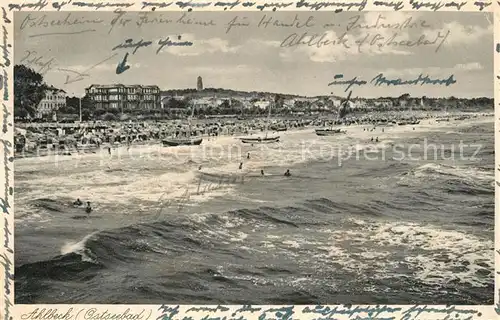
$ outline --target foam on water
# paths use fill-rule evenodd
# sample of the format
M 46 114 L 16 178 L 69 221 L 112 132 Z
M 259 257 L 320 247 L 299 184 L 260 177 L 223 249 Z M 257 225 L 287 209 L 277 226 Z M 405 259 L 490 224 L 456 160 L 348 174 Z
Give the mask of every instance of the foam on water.
M 92 237 L 97 234 L 97 232 L 93 232 L 93 233 L 87 235 L 81 240 L 77 242 L 68 242 L 62 246 L 60 251 L 62 256 L 70 253 L 74 253 L 78 254 L 82 256 L 82 261 L 90 262 L 94 262 L 94 259 L 88 256 L 87 253 L 85 246 L 88 240 Z
M 32 208 L 31 210 L 21 209 L 17 209 L 16 207 L 15 219 L 15 223 L 19 223 L 31 221 L 38 221 L 41 223 L 47 222 L 51 221 L 51 217 L 49 213 L 44 213 L 43 220 L 42 219 L 42 214 L 38 212 L 35 212 Z
M 414 171 L 414 176 L 418 178 L 422 177 L 426 177 L 439 178 L 439 174 L 442 174 L 456 177 L 466 179 L 469 181 L 480 180 L 490 180 L 494 179 L 494 174 L 493 170 L 482 170 L 474 167 L 456 166 L 441 164 L 432 163 L 428 163 L 417 167 Z
M 490 284 L 490 279 L 487 275 L 495 269 L 491 258 L 494 248 L 493 242 L 459 231 L 448 231 L 436 226 L 394 222 L 392 223 L 372 223 L 364 226 L 358 230 L 338 230 L 331 233 L 330 238 L 336 245 L 319 248 L 328 251 L 328 257 L 335 258 L 337 263 L 350 270 L 365 272 L 376 264 L 378 276 L 385 277 L 391 274 L 391 267 L 397 264 L 397 259 L 385 259 L 396 252 L 406 252 L 403 260 L 408 263 L 407 268 L 415 270 L 413 274 L 421 281 L 430 284 L 454 281 L 466 282 L 474 286 L 485 286 Z M 484 273 L 484 277 L 478 277 L 478 273 Z M 385 248 L 385 250 L 376 250 L 372 248 Z

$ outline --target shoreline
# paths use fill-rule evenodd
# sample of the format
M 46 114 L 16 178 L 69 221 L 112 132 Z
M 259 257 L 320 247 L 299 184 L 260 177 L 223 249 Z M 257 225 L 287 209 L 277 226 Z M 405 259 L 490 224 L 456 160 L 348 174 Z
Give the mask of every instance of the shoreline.
M 284 142 L 283 138 L 300 134 L 309 134 L 313 135 L 322 141 L 335 141 L 344 137 L 364 139 L 370 139 L 370 136 L 377 136 L 383 139 L 390 138 L 390 134 L 402 134 L 415 132 L 414 128 L 429 131 L 440 130 L 444 128 L 450 128 L 464 125 L 467 126 L 476 123 L 481 123 L 493 121 L 494 115 L 479 115 L 475 117 L 463 120 L 453 120 L 442 122 L 436 121 L 435 117 L 421 120 L 420 124 L 414 125 L 390 125 L 368 124 L 340 125 L 335 127 L 336 129 L 347 130 L 347 134 L 342 134 L 330 136 L 316 136 L 314 130 L 318 128 L 317 126 L 306 126 L 297 128 L 293 128 L 285 131 L 269 131 L 270 136 L 280 136 L 280 142 Z M 122 152 L 126 147 L 128 155 L 147 149 L 146 153 L 154 152 L 154 149 L 163 150 L 167 153 L 171 150 L 175 152 L 178 150 L 184 151 L 184 148 L 197 147 L 195 146 L 180 146 L 168 147 L 162 146 L 162 138 L 133 143 L 129 146 L 126 144 L 114 144 L 104 143 L 99 146 L 83 148 L 82 149 L 68 148 L 54 149 L 38 148 L 35 152 L 25 151 L 21 154 L 17 153 L 14 157 L 15 160 L 41 159 L 60 158 L 59 160 L 69 161 L 79 159 L 86 157 L 98 156 L 102 159 L 104 155 L 108 155 L 108 147 L 113 152 L 119 151 L 119 157 L 124 154 Z M 241 144 L 238 140 L 243 137 L 257 135 L 261 132 L 259 131 L 246 134 L 241 132 L 236 132 L 232 134 L 222 134 L 217 136 L 203 135 L 198 137 L 203 139 L 202 145 L 207 147 L 224 146 L 236 141 Z M 385 132 L 364 130 L 360 129 L 377 129 L 383 127 Z M 114 158 L 112 153 L 109 158 Z M 130 148 L 131 153 L 128 153 Z

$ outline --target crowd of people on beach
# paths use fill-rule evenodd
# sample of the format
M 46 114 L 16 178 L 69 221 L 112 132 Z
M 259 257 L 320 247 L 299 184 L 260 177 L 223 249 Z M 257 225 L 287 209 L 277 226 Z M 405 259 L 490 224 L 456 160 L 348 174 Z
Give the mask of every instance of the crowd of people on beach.
M 389 113 L 364 114 L 357 116 L 350 115 L 339 120 L 334 120 L 327 117 L 292 119 L 273 119 L 269 122 L 264 118 L 250 119 L 222 119 L 199 122 L 189 126 L 181 121 L 175 120 L 164 122 L 93 122 L 64 126 L 58 123 L 42 124 L 27 124 L 17 126 L 14 139 L 16 157 L 37 156 L 43 155 L 43 150 L 52 150 L 64 155 L 71 155 L 71 152 L 91 152 L 103 146 L 111 153 L 111 148 L 118 145 L 127 145 L 127 149 L 133 144 L 152 144 L 159 143 L 163 139 L 171 137 L 209 137 L 226 136 L 246 134 L 250 135 L 265 130 L 274 131 L 297 130 L 315 127 L 325 127 L 337 125 L 349 126 L 354 125 L 392 126 L 397 125 L 417 124 L 424 119 L 437 118 L 437 114 L 414 114 L 409 116 L 404 113 Z M 460 116 L 461 120 L 476 116 L 474 115 Z M 435 121 L 444 121 L 447 119 L 438 119 Z
M 256 131 L 262 131 L 271 126 L 260 119 L 248 120 L 227 119 L 217 122 L 209 122 L 195 123 L 191 128 L 179 121 L 159 122 L 93 122 L 75 125 L 53 123 L 47 124 L 24 124 L 16 129 L 15 138 L 16 152 L 29 156 L 31 151 L 42 149 L 59 149 L 62 154 L 66 150 L 78 150 L 85 151 L 91 149 L 97 149 L 102 145 L 106 146 L 157 143 L 163 139 L 173 137 L 177 138 L 188 137 L 207 137 L 228 136 L 242 134 L 251 134 Z M 292 129 L 305 127 L 308 123 L 299 120 L 280 121 L 280 126 Z

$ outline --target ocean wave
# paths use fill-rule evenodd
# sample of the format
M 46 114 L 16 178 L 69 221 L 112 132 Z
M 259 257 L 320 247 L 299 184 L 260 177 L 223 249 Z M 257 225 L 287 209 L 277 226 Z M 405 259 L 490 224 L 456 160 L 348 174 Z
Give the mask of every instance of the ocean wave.
M 133 262 L 141 260 L 140 253 L 152 253 L 172 256 L 186 254 L 191 251 L 198 251 L 210 248 L 210 236 L 214 236 L 214 242 L 219 237 L 232 241 L 243 241 L 248 235 L 239 231 L 232 232 L 229 230 L 248 225 L 266 228 L 273 226 L 299 228 L 314 225 L 324 225 L 328 224 L 323 215 L 328 215 L 335 219 L 332 215 L 343 214 L 378 216 L 377 211 L 369 207 L 335 202 L 326 198 L 305 201 L 294 206 L 278 207 L 263 206 L 253 209 L 241 209 L 228 211 L 221 214 L 196 214 L 188 215 L 187 219 L 179 217 L 173 221 L 157 221 L 153 223 L 143 223 L 121 228 L 101 231 L 89 234 L 77 242 L 67 242 L 61 248 L 61 255 L 44 262 L 37 262 L 38 265 L 48 263 L 55 267 L 68 261 L 74 262 L 75 255 L 79 255 L 82 262 L 104 266 Z M 379 212 L 383 211 L 383 203 L 375 203 Z M 27 266 L 20 266 L 19 272 L 23 273 Z M 58 202 L 48 201 L 52 204 Z
M 368 224 L 362 224 L 360 228 L 348 232 L 349 246 L 345 247 L 346 230 L 331 230 L 330 237 L 333 245 L 321 248 L 328 253 L 316 256 L 321 259 L 335 258 L 341 265 L 343 269 L 353 272 L 365 274 L 370 272 L 374 278 L 383 279 L 394 275 L 394 270 L 407 270 L 407 275 L 415 277 L 424 284 L 442 284 L 456 281 L 480 287 L 488 286 L 493 279 L 494 262 L 492 256 L 494 246 L 492 241 L 487 241 L 459 231 L 446 230 L 437 226 L 400 222 L 375 222 Z M 371 273 L 374 266 L 379 271 L 375 274 Z M 379 250 L 373 250 L 373 248 L 384 248 Z M 384 258 L 392 256 L 389 260 Z
M 489 195 L 494 194 L 494 171 L 489 169 L 480 167 L 468 167 L 429 163 L 420 166 L 402 174 L 398 184 L 409 186 L 419 186 L 423 183 L 431 184 L 433 188 L 438 189 L 446 193 L 451 194 L 484 195 Z M 420 194 L 426 190 L 419 190 Z
M 25 278 L 50 279 L 60 281 L 79 281 L 84 282 L 97 274 L 90 272 L 104 268 L 102 264 L 82 260 L 82 255 L 75 253 L 69 253 L 64 255 L 58 256 L 46 261 L 43 261 L 25 264 L 15 268 L 16 280 L 19 280 Z
M 172 268 L 165 288 L 144 286 L 144 290 L 156 290 L 171 297 L 176 296 L 173 287 L 181 289 L 209 287 L 217 283 L 232 288 L 243 288 L 264 282 L 274 286 L 281 285 L 293 291 L 310 286 L 324 273 L 333 272 L 351 277 L 357 283 L 367 286 L 366 275 L 370 274 L 370 281 L 379 281 L 406 276 L 418 279 L 419 285 L 431 286 L 441 284 L 466 283 L 475 287 L 485 287 L 492 281 L 493 262 L 491 258 L 494 243 L 460 231 L 450 231 L 437 226 L 416 223 L 384 221 L 378 216 L 391 208 L 383 200 L 376 201 L 367 206 L 359 205 L 355 211 L 351 205 L 324 198 L 308 200 L 288 207 L 272 207 L 266 206 L 255 209 L 240 209 L 217 213 L 192 214 L 182 217 L 91 233 L 79 241 L 66 243 L 61 249 L 61 255 L 48 260 L 22 265 L 16 268 L 16 277 L 26 285 L 26 281 L 49 279 L 57 281 L 86 281 L 93 278 L 101 270 L 106 269 L 115 272 L 126 265 L 137 264 L 158 260 L 170 261 L 167 269 Z M 268 256 L 269 263 L 247 266 L 244 262 L 249 260 L 251 255 L 259 256 L 253 262 Z M 281 257 L 294 260 L 294 264 L 287 264 L 286 260 L 274 266 L 270 257 Z M 297 283 L 297 273 L 309 273 L 313 276 Z M 294 284 L 278 282 L 283 276 L 295 280 Z M 189 257 L 189 267 L 184 270 L 177 264 L 186 262 Z M 227 262 L 222 266 L 218 266 L 214 256 Z M 340 284 L 334 277 L 330 286 L 334 287 Z M 272 299 L 284 299 L 281 294 Z M 483 210 L 492 209 L 487 206 Z
M 494 173 L 490 170 L 483 169 L 479 167 L 463 166 L 457 166 L 442 164 L 431 163 L 427 163 L 418 167 L 413 171 L 413 175 L 417 177 L 422 176 L 430 177 L 445 176 L 453 176 L 461 178 L 474 179 L 478 179 L 483 180 L 485 179 L 490 180 L 494 178 Z
M 66 211 L 69 206 L 68 204 L 61 201 L 56 200 L 47 198 L 40 198 L 38 199 L 34 199 L 30 204 L 31 206 L 42 209 L 52 212 L 62 212 Z
M 447 181 L 442 185 L 442 189 L 451 194 L 455 194 L 478 195 L 494 195 L 495 190 L 493 184 L 491 184 L 484 186 L 478 185 L 477 183 L 468 181 Z

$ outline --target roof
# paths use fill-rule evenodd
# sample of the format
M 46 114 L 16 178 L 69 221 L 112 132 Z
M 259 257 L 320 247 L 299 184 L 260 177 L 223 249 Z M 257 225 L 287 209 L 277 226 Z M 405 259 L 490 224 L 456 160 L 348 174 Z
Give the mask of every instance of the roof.
M 89 89 L 93 87 L 98 88 L 106 89 L 119 88 L 157 88 L 159 91 L 159 87 L 156 85 L 134 85 L 114 84 L 92 84 L 87 88 L 85 89 Z
M 53 91 L 66 93 L 67 92 L 61 89 L 56 88 L 52 86 L 50 86 L 45 89 L 48 91 Z

